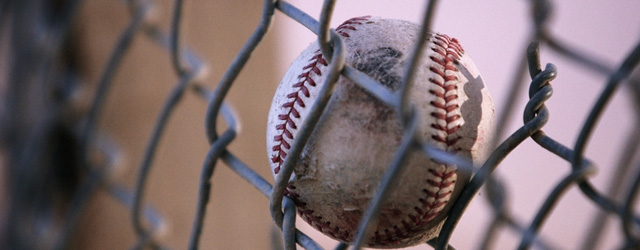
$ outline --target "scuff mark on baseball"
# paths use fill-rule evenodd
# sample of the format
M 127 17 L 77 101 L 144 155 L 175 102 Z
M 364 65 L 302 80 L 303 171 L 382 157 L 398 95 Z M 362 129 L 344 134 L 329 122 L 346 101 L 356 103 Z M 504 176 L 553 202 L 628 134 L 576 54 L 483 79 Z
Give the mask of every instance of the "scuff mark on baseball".
M 295 201 L 299 215 L 308 223 L 330 237 L 348 243 L 353 241 L 360 219 L 367 208 L 401 140 L 402 128 L 393 108 L 386 106 L 345 77 L 340 77 L 330 101 L 296 165 L 285 194 Z M 409 97 L 420 117 L 420 139 L 431 143 L 442 149 L 470 159 L 477 164 L 485 160 L 492 134 L 494 111 L 492 101 L 476 67 L 455 38 L 432 32 L 423 53 Z M 368 236 L 367 246 L 379 248 L 397 248 L 419 244 L 437 236 L 450 206 L 469 179 L 469 173 L 457 170 L 456 166 L 438 163 L 418 152 L 411 152 L 400 185 L 393 189 L 391 196 L 384 204 L 373 234 Z M 372 77 L 391 90 L 397 90 L 410 57 L 410 52 L 419 32 L 419 26 L 410 22 L 365 16 L 349 19 L 335 29 L 341 35 L 347 50 L 346 63 Z M 277 175 L 296 135 L 319 91 L 327 70 L 328 62 L 322 55 L 316 41 L 303 51 L 290 67 L 276 91 L 268 117 L 267 148 L 273 174 Z

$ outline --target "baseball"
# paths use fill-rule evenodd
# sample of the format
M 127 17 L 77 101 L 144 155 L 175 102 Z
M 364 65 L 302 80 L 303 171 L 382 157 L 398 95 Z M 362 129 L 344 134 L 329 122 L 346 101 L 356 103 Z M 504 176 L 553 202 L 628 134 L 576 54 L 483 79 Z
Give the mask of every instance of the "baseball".
M 394 108 L 387 106 L 342 75 L 336 85 L 330 101 L 297 162 L 285 194 L 294 200 L 300 217 L 319 231 L 337 240 L 348 243 L 353 241 L 361 218 L 367 209 L 392 158 L 401 142 L 402 127 Z M 447 151 L 472 160 L 475 164 L 482 163 L 486 158 L 492 134 L 494 110 L 491 98 L 476 67 L 456 39 L 443 34 L 431 33 L 420 60 L 414 83 L 409 91 L 410 101 L 419 116 L 419 139 Z M 410 152 L 400 181 L 382 207 L 382 212 L 366 242 L 367 247 L 384 248 L 399 248 L 423 243 L 437 236 L 450 207 L 471 176 L 468 172 L 458 171 L 456 165 L 446 165 L 435 161 L 420 152 Z M 343 39 L 346 51 L 346 63 L 368 75 L 393 91 L 399 90 L 405 68 L 409 63 L 413 46 L 419 34 L 419 25 L 405 21 L 366 16 L 353 18 L 334 29 Z M 267 129 L 267 150 L 273 175 L 277 175 L 297 134 L 317 96 L 328 70 L 328 63 L 315 42 L 302 52 L 287 71 L 276 91 L 269 114 Z

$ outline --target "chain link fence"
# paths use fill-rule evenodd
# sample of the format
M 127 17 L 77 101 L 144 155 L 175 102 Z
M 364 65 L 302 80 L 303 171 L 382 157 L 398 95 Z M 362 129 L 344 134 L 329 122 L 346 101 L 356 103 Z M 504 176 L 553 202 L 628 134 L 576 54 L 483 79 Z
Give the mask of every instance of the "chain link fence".
M 322 249 L 315 240 L 295 227 L 295 205 L 283 194 L 293 166 L 292 159 L 284 162 L 279 178 L 272 184 L 227 148 L 239 135 L 239 119 L 226 101 L 230 90 L 252 53 L 267 33 L 276 12 L 280 12 L 317 34 L 321 47 L 340 51 L 341 41 L 329 27 L 336 1 L 324 1 L 319 21 L 285 1 L 264 0 L 261 21 L 214 88 L 209 88 L 203 81 L 207 63 L 181 39 L 183 0 L 174 1 L 169 32 L 151 21 L 155 1 L 124 1 L 132 18 L 120 35 L 103 70 L 89 109 L 85 112 L 73 109 L 74 93 L 81 83 L 76 74 L 82 63 L 74 53 L 74 44 L 68 31 L 82 0 L 57 1 L 17 0 L 0 2 L 0 90 L 3 102 L 0 108 L 0 132 L 5 188 L 6 212 L 0 228 L 0 243 L 7 249 L 66 249 L 82 214 L 91 198 L 101 188 L 130 209 L 136 241 L 132 248 L 169 249 L 156 235 L 163 226 L 164 217 L 151 206 L 145 205 L 146 186 L 160 140 L 183 95 L 195 95 L 208 102 L 205 124 L 210 149 L 203 162 L 195 214 L 188 249 L 198 249 L 211 192 L 211 179 L 216 166 L 226 165 L 268 198 L 273 221 L 282 231 L 282 241 L 274 241 L 274 248 L 295 249 L 297 244 L 307 249 Z M 520 236 L 519 249 L 554 249 L 553 245 L 537 235 L 568 189 L 577 187 L 586 199 L 601 211 L 594 219 L 581 249 L 593 249 L 602 238 L 602 225 L 613 219 L 620 225 L 624 234 L 619 249 L 640 249 L 640 218 L 634 208 L 640 184 L 640 162 L 637 156 L 640 137 L 640 79 L 637 68 L 640 57 L 640 42 L 614 67 L 605 64 L 596 56 L 580 51 L 550 34 L 548 21 L 554 6 L 548 1 L 530 0 L 532 29 L 527 42 L 529 46 L 513 77 L 504 106 L 498 107 L 497 138 L 494 151 L 482 166 L 474 166 L 466 160 L 408 138 L 396 154 L 403 155 L 410 151 L 420 151 L 432 158 L 474 171 L 474 176 L 455 203 L 438 237 L 428 243 L 436 249 L 454 249 L 456 244 L 449 241 L 472 198 L 485 186 L 483 198 L 490 202 L 490 220 L 478 249 L 494 248 L 497 233 L 507 230 Z M 163 46 L 171 60 L 174 73 L 179 79 L 166 99 L 150 137 L 132 191 L 107 179 L 123 153 L 118 145 L 98 127 L 112 81 L 135 37 L 143 37 Z M 596 99 L 574 145 L 564 145 L 545 134 L 542 129 L 551 117 L 545 103 L 552 96 L 552 82 L 557 76 L 558 68 L 552 63 L 541 66 L 539 44 L 574 64 L 607 77 L 606 85 Z M 539 146 L 565 160 L 571 168 L 555 185 L 529 224 L 511 214 L 507 208 L 507 187 L 492 173 L 508 155 L 529 137 Z M 632 95 L 633 125 L 616 166 L 599 170 L 613 172 L 611 188 L 601 191 L 592 184 L 590 178 L 597 168 L 584 154 L 595 127 L 619 87 Z M 347 77 L 386 103 L 407 114 L 399 99 L 364 74 L 347 65 L 332 62 L 329 75 Z M 379 214 L 380 203 L 386 194 L 383 190 L 397 182 L 396 173 L 401 170 L 402 156 L 389 165 L 377 196 L 362 220 L 353 248 L 359 248 L 369 222 Z M 438 1 L 427 3 L 421 29 L 429 31 Z M 300 135 L 293 144 L 287 159 L 297 158 L 307 138 Z M 528 86 L 528 100 L 524 112 L 514 109 L 524 86 Z M 518 115 L 523 117 L 524 124 L 512 133 L 507 131 L 506 124 Z M 315 124 L 304 124 L 300 134 L 308 136 Z M 405 122 L 405 134 L 411 135 L 411 122 Z M 310 113 L 317 118 L 324 108 L 317 104 L 317 111 Z M 324 49 L 325 57 L 334 58 L 329 49 Z M 342 242 L 335 249 L 350 248 Z M 426 37 L 421 37 L 416 43 L 423 44 Z M 331 91 L 322 91 L 327 98 Z M 408 115 L 408 121 L 416 118 Z

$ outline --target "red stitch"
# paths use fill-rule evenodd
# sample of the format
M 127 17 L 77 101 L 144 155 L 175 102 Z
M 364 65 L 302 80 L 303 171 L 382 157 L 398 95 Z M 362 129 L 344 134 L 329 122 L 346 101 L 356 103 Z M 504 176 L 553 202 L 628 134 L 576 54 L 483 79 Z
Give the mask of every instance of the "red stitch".
M 445 75 L 444 71 L 443 71 L 439 69 L 434 66 L 431 66 L 430 68 L 429 66 L 429 70 L 438 75 L 443 76 L 441 77 L 445 78 Z
M 445 131 L 449 134 L 455 134 L 460 126 L 460 125 L 456 126 L 455 126 Z
M 284 104 L 283 103 L 283 107 L 288 108 L 293 107 L 294 103 L 295 102 L 289 102 Z
M 446 42 L 442 40 L 434 40 L 433 43 L 441 47 L 445 47 L 446 46 Z
M 432 210 L 434 210 L 441 207 L 445 205 L 447 201 L 438 201 L 440 202 L 435 202 L 431 207 Z
M 430 56 L 429 58 L 439 64 L 443 65 L 445 64 L 445 60 L 444 59 L 440 59 L 434 56 Z
M 446 82 L 455 81 L 457 80 L 457 77 L 453 75 L 450 75 L 442 77 L 444 78 Z
M 450 117 L 448 117 L 444 120 L 448 123 L 450 123 L 454 121 L 459 119 L 462 116 L 458 115 L 454 115 Z
M 464 51 L 460 44 L 459 43 L 457 39 L 453 38 L 451 41 L 453 42 L 451 43 L 450 44 L 451 48 L 456 51 L 457 56 L 462 56 L 462 54 Z
M 277 141 L 282 140 L 282 136 L 280 135 L 276 135 L 278 136 L 274 136 L 274 141 Z
M 431 116 L 440 120 L 445 120 L 446 118 L 446 114 L 436 113 L 437 112 L 433 112 L 432 111 Z
M 293 116 L 293 117 L 298 118 L 300 118 L 300 114 L 298 113 L 297 109 L 293 109 L 292 108 L 291 113 Z
M 446 56 L 446 51 L 442 49 L 439 47 L 433 47 L 432 50 L 437 53 L 443 56 Z
M 276 163 L 280 161 L 281 159 L 277 156 L 275 156 L 271 158 L 274 163 Z
M 454 182 L 456 181 L 451 181 L 449 182 L 443 181 L 440 187 L 442 188 L 446 188 L 456 183 Z
M 300 86 L 304 86 L 304 80 L 303 82 L 299 82 L 293 85 L 292 86 L 292 87 L 297 88 L 302 87 Z
M 310 98 L 310 93 L 308 89 L 305 86 L 301 86 L 300 89 L 301 93 L 302 92 L 304 96 L 308 98 L 309 96 Z
M 289 138 L 289 139 L 293 139 L 293 135 L 289 130 L 285 129 L 284 131 L 283 129 L 283 134 Z M 296 110 L 295 112 L 297 112 Z
M 453 90 L 457 90 L 458 88 L 458 86 L 454 84 L 449 84 L 451 85 L 444 86 L 445 92 L 448 92 Z
M 434 192 L 430 191 L 429 191 L 425 189 L 425 190 L 422 191 L 428 196 L 426 197 L 434 198 L 438 197 L 438 194 Z
M 450 62 L 445 65 L 445 70 L 448 70 L 457 71 L 457 69 L 454 64 L 453 64 Z
M 450 37 L 444 34 L 436 33 L 435 36 L 435 38 L 439 40 L 446 41 L 448 43 L 450 43 L 451 39 Z
M 455 171 L 450 171 L 452 172 L 446 173 L 441 177 L 444 179 L 448 179 L 452 177 L 454 174 L 455 176 Z
M 313 71 L 316 75 L 321 76 L 321 72 L 319 68 L 315 67 L 313 67 L 312 66 L 311 71 Z
M 303 108 L 306 107 L 304 102 L 305 101 L 299 98 L 298 98 L 296 99 L 295 100 L 295 101 L 299 106 Z
M 344 25 L 346 26 L 342 26 L 338 28 L 352 30 L 356 30 L 356 28 L 352 26 L 348 26 Z
M 452 193 L 450 192 L 444 192 L 446 193 L 442 193 L 437 196 L 437 199 L 441 199 L 445 197 L 450 195 Z
M 445 99 L 444 98 L 444 93 L 439 93 L 434 90 L 429 90 L 430 93 L 437 96 L 438 97 Z
M 449 112 L 453 111 L 454 110 L 459 108 L 459 105 L 457 104 L 453 104 L 455 105 L 451 105 L 445 108 L 446 111 Z
M 437 107 L 436 108 L 442 109 L 446 109 L 445 105 L 441 103 L 433 101 L 432 102 L 431 100 L 430 105 Z
M 297 127 L 294 121 L 290 119 L 289 118 L 288 116 L 287 119 L 285 122 L 285 124 L 286 124 L 290 125 L 288 126 L 294 129 L 297 129 Z
M 311 68 L 314 68 L 315 67 L 315 63 L 311 62 L 313 63 L 311 63 L 307 65 L 302 68 L 304 70 Z M 302 73 L 299 77 L 301 76 L 305 76 L 306 77 L 309 73 L 310 72 L 306 72 Z M 315 60 L 316 57 L 315 56 L 311 58 L 311 61 Z
M 363 17 L 358 17 L 352 18 L 344 22 L 336 28 L 336 32 L 340 35 L 346 38 L 350 37 L 350 36 L 347 32 L 347 30 L 356 30 L 356 25 L 360 25 L 362 24 L 370 18 L 370 16 L 361 16 Z
M 355 17 L 348 20 L 347 20 L 337 27 L 336 30 L 340 30 L 347 26 L 353 27 L 352 24 L 357 24 L 359 25 L 366 21 L 371 17 L 369 16 L 362 16 L 360 17 Z
M 447 96 L 444 98 L 446 103 L 448 103 L 452 101 L 457 99 L 458 97 L 458 95 L 450 95 L 448 96 Z
M 437 187 L 441 187 L 442 181 L 431 180 L 427 180 L 427 182 L 430 186 Z
M 286 140 L 281 140 L 280 142 L 282 143 L 282 147 L 284 147 L 286 149 L 290 149 L 290 145 L 287 141 L 286 143 Z
M 429 169 L 428 172 L 437 177 L 438 177 L 442 178 L 444 175 L 444 173 L 441 173 L 434 169 Z M 425 190 L 423 190 L 423 192 L 428 192 Z
M 324 66 L 328 66 L 328 64 L 326 60 L 320 55 L 322 54 L 319 54 L 315 57 L 317 57 L 318 63 L 319 63 Z

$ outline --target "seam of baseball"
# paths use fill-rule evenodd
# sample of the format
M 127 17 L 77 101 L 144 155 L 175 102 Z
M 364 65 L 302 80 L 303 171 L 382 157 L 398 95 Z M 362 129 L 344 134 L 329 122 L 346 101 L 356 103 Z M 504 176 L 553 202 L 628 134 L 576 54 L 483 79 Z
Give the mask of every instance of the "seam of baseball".
M 291 145 L 286 138 L 293 141 L 295 132 L 298 128 L 293 118 L 300 118 L 300 114 L 296 106 L 297 103 L 300 108 L 305 108 L 306 104 L 299 94 L 301 94 L 308 98 L 310 95 L 309 88 L 304 84 L 306 83 L 311 87 L 315 87 L 316 83 L 312 76 L 312 72 L 317 76 L 321 76 L 322 72 L 318 67 L 318 63 L 326 67 L 328 64 L 319 49 L 314 52 L 314 56 L 309 60 L 309 64 L 302 68 L 303 73 L 298 76 L 298 82 L 292 86 L 297 89 L 287 95 L 287 98 L 294 98 L 281 107 L 286 108 L 286 112 L 278 115 L 278 119 L 282 122 L 276 125 L 276 130 L 280 131 L 273 139 L 276 144 L 271 148 L 274 152 L 271 158 L 272 163 L 277 164 L 273 171 L 278 174 Z M 344 22 L 336 28 L 336 32 L 343 37 L 349 37 L 348 30 L 356 30 L 355 26 L 361 24 L 370 18 L 370 16 L 363 16 L 350 19 Z
M 463 50 L 455 38 L 451 38 L 445 35 L 439 34 L 435 34 L 433 42 L 434 45 L 431 49 L 437 54 L 442 55 L 442 59 L 431 55 L 430 59 L 438 65 L 430 66 L 429 70 L 443 79 L 432 77 L 428 80 L 443 89 L 443 93 L 433 89 L 429 92 L 438 98 L 430 103 L 438 111 L 430 113 L 432 117 L 435 118 L 435 122 L 431 124 L 431 127 L 442 132 L 437 134 L 432 134 L 432 139 L 439 143 L 444 143 L 446 151 L 458 151 L 456 144 L 461 137 L 456 133 L 462 124 L 460 109 L 458 102 L 458 87 L 456 74 L 458 71 L 455 64 L 460 60 Z
M 441 78 L 432 77 L 428 81 L 441 88 L 444 92 L 440 92 L 436 89 L 431 89 L 429 92 L 437 97 L 436 100 L 429 102 L 437 111 L 432 112 L 431 115 L 435 119 L 431 126 L 434 129 L 441 132 L 432 135 L 433 140 L 443 145 L 446 151 L 454 153 L 458 152 L 461 148 L 456 145 L 461 137 L 457 134 L 458 129 L 462 126 L 463 122 L 458 101 L 458 79 L 456 75 L 458 72 L 456 65 L 461 58 L 464 51 L 456 39 L 442 34 L 434 34 L 431 49 L 438 55 L 442 56 L 442 59 L 434 55 L 429 57 L 436 65 L 430 66 L 429 70 Z M 452 191 L 449 187 L 455 183 L 457 178 L 454 166 L 443 165 L 443 168 L 433 168 L 428 171 L 433 176 L 427 180 L 427 184 L 433 190 L 425 189 L 422 190 L 426 197 L 419 200 L 424 206 L 424 211 L 416 206 L 415 211 L 424 218 L 422 223 L 428 223 L 441 212 L 450 198 Z
M 310 96 L 309 87 L 315 87 L 316 83 L 312 76 L 312 73 L 320 77 L 322 73 L 317 64 L 327 66 L 328 64 L 320 52 L 320 50 L 317 50 L 314 56 L 309 60 L 309 64 L 303 67 L 303 73 L 298 76 L 298 82 L 292 86 L 297 89 L 286 96 L 293 99 L 281 106 L 286 109 L 286 113 L 278 115 L 278 119 L 283 123 L 276 124 L 276 130 L 282 131 L 273 138 L 276 143 L 272 148 L 275 153 L 271 159 L 272 163 L 276 163 L 277 165 L 274 169 L 274 173 L 278 174 L 283 163 L 291 146 L 289 142 L 285 139 L 287 138 L 293 141 L 294 137 L 294 133 L 297 128 L 297 125 L 293 118 L 300 118 L 300 114 L 296 105 L 296 104 L 301 108 L 305 108 L 306 104 L 300 95 L 303 95 L 308 98 Z M 308 88 L 305 83 L 309 86 Z
M 459 108 L 458 99 L 458 87 L 456 74 L 458 71 L 455 65 L 462 56 L 463 50 L 456 39 L 442 34 L 433 34 L 431 50 L 441 57 L 433 55 L 428 58 L 435 64 L 429 67 L 430 71 L 441 78 L 431 77 L 429 81 L 441 89 L 431 89 L 429 92 L 438 98 L 429 104 L 437 110 L 431 113 L 434 120 L 430 127 L 440 132 L 432 135 L 434 141 L 441 144 L 447 151 L 455 153 L 461 149 L 456 145 L 460 137 L 456 132 L 463 122 Z M 401 220 L 402 225 L 393 227 L 393 233 L 386 228 L 384 234 L 376 232 L 371 240 L 376 244 L 385 245 L 403 238 L 412 233 L 417 231 L 430 222 L 442 211 L 449 200 L 452 193 L 452 187 L 457 179 L 455 166 L 449 166 L 442 164 L 440 168 L 432 168 L 428 170 L 430 176 L 426 179 L 427 188 L 423 189 L 424 197 L 417 200 L 423 207 L 414 207 L 415 214 L 408 214 L 408 220 Z
M 456 65 L 464 52 L 456 39 L 442 34 L 433 34 L 431 50 L 437 54 L 428 58 L 436 64 L 429 67 L 430 71 L 440 77 L 431 77 L 428 81 L 443 89 L 441 93 L 437 88 L 428 91 L 438 98 L 429 104 L 437 110 L 430 114 L 435 119 L 431 127 L 440 132 L 432 135 L 433 140 L 443 145 L 446 151 L 455 153 L 461 149 L 456 145 L 460 138 L 457 132 L 463 123 L 458 102 L 458 82 Z M 414 227 L 420 227 L 430 222 L 442 211 L 449 200 L 452 193 L 451 186 L 455 184 L 457 178 L 455 166 L 448 166 L 443 164 L 441 168 L 429 168 L 430 177 L 426 181 L 428 187 L 422 190 L 425 197 L 418 200 L 424 207 L 413 207 L 417 215 L 409 215 L 410 221 L 414 223 Z M 407 222 L 402 221 L 406 233 L 415 230 Z
M 279 114 L 278 119 L 285 122 L 276 125 L 276 130 L 282 131 L 273 138 L 277 145 L 272 147 L 274 153 L 271 159 L 272 163 L 278 164 L 273 171 L 278 174 L 290 148 L 290 144 L 286 141 L 285 136 L 293 142 L 295 135 L 295 131 L 297 126 L 291 117 L 299 118 L 300 116 L 298 111 L 295 107 L 296 102 L 300 108 L 305 108 L 304 100 L 300 99 L 299 92 L 309 97 L 308 88 L 303 84 L 308 82 L 311 87 L 315 87 L 316 83 L 311 76 L 311 72 L 320 77 L 323 72 L 317 67 L 317 63 L 327 66 L 328 65 L 321 52 L 317 49 L 311 59 L 309 64 L 302 68 L 304 72 L 298 76 L 298 83 L 294 84 L 295 90 L 286 96 L 294 99 L 289 102 L 285 103 L 282 107 L 288 108 L 285 114 Z M 331 228 L 330 222 L 324 222 L 321 216 L 316 215 L 314 210 L 306 208 L 307 204 L 299 200 L 300 195 L 295 192 L 296 186 L 290 183 L 285 190 L 285 194 L 293 200 L 301 217 L 308 221 L 310 225 L 315 227 L 322 232 L 327 233 L 338 239 L 348 239 L 349 230 L 341 230 L 337 227 Z M 350 38 L 349 31 L 355 31 L 357 26 L 367 22 L 370 16 L 357 17 L 352 18 L 344 22 L 335 29 L 336 33 L 345 38 Z M 294 129 L 293 133 L 290 129 Z

